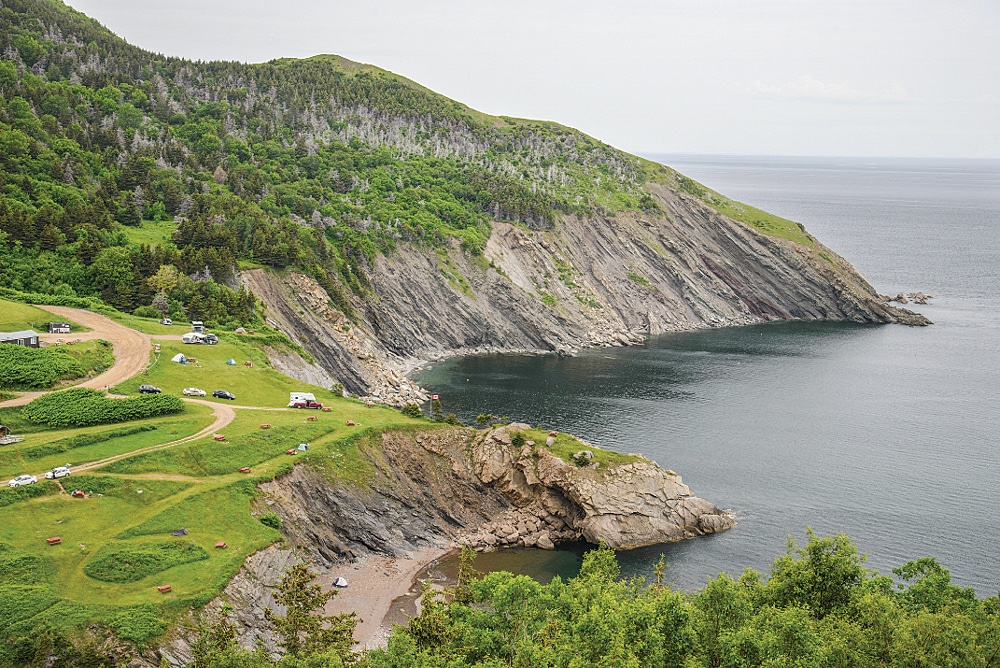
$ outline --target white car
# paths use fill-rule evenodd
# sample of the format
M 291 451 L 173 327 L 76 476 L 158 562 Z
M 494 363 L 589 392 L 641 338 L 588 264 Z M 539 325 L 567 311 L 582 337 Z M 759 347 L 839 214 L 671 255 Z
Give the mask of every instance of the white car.
M 33 484 L 37 482 L 36 476 L 30 475 L 20 475 L 15 478 L 9 481 L 8 484 L 9 487 L 15 487 Z
M 193 388 L 187 388 L 183 389 L 183 394 L 187 396 L 206 396 L 206 391 L 201 389 L 191 387 Z
M 53 469 L 53 470 L 46 472 L 44 477 L 47 479 L 52 479 L 64 477 L 69 476 L 71 473 L 70 469 L 66 466 L 61 466 Z

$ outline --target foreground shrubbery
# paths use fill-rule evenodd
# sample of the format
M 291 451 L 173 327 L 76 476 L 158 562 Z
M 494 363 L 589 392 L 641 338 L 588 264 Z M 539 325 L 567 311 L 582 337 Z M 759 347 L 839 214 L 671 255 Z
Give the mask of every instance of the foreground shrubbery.
M 615 553 L 605 547 L 587 553 L 579 577 L 542 585 L 525 576 L 494 572 L 481 578 L 471 567 L 471 554 L 463 554 L 459 584 L 442 594 L 425 589 L 421 613 L 391 635 L 387 648 L 352 654 L 348 641 L 356 620 L 351 616 L 323 617 L 322 608 L 332 593 L 323 594 L 301 564 L 287 572 L 275 598 L 288 607 L 284 616 L 268 614 L 287 653 L 277 666 L 319 668 L 445 668 L 513 666 L 523 668 L 753 668 L 991 668 L 1000 661 L 1000 599 L 978 599 L 971 590 L 951 584 L 949 572 L 930 557 L 910 562 L 894 571 L 900 581 L 868 571 L 852 542 L 844 536 L 819 538 L 810 533 L 806 547 L 789 546 L 789 552 L 776 560 L 767 578 L 749 569 L 738 580 L 722 574 L 695 594 L 678 593 L 662 585 L 662 567 L 651 586 L 640 580 L 621 581 Z M 266 651 L 240 649 L 230 614 L 224 607 L 221 617 L 200 628 L 193 648 L 193 668 L 221 667 L 264 668 L 275 664 Z M 8 639 L 26 665 L 102 666 L 100 653 L 87 654 L 63 640 L 64 656 L 81 657 L 73 661 L 52 660 L 53 638 L 37 634 Z M 28 601 L 28 591 L 17 590 L 18 600 Z M 104 566 L 113 574 L 119 567 L 110 561 Z
M 110 399 L 101 392 L 84 387 L 46 395 L 34 400 L 22 409 L 22 415 L 30 421 L 56 428 L 69 427 L 79 427 L 126 422 L 182 412 L 185 404 L 180 398 L 165 394 L 148 395 L 123 399 Z

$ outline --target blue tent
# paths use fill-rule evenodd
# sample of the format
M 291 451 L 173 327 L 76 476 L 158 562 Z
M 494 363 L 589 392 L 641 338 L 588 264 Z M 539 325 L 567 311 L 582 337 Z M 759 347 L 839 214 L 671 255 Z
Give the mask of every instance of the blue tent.
M 235 359 L 231 358 L 226 360 L 226 364 L 232 366 L 236 365 L 236 363 Z

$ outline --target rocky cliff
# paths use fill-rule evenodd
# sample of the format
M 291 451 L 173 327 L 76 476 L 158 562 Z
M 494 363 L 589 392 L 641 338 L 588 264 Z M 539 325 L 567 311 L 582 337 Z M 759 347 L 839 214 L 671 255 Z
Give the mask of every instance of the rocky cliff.
M 533 546 L 551 550 L 560 541 L 581 540 L 624 548 L 670 541 L 725 530 L 734 525 L 732 515 L 693 495 L 677 475 L 638 455 L 613 455 L 614 462 L 600 463 L 602 451 L 568 435 L 548 436 L 547 442 L 516 438 L 529 432 L 528 425 L 515 424 L 484 431 L 452 427 L 379 433 L 357 443 L 362 456 L 371 466 L 372 475 L 365 481 L 339 482 L 327 477 L 318 462 L 298 464 L 291 474 L 262 485 L 259 511 L 275 512 L 281 519 L 286 545 L 274 545 L 248 558 L 240 572 L 207 608 L 210 617 L 226 603 L 231 604 L 241 644 L 249 648 L 259 644 L 277 657 L 277 637 L 263 610 L 276 608 L 274 592 L 284 571 L 303 555 L 321 571 L 370 554 L 401 556 L 420 548 L 468 545 L 483 551 L 509 546 Z M 162 648 L 145 656 L 146 665 L 157 665 L 162 657 L 171 665 L 184 665 L 191 657 L 191 635 L 181 627 Z M 568 444 L 580 448 L 579 463 L 563 459 L 550 448 Z
M 744 325 L 775 320 L 834 320 L 873 323 L 927 324 L 922 316 L 891 306 L 844 260 L 806 234 L 806 244 L 764 234 L 752 227 L 719 213 L 698 198 L 660 184 L 646 184 L 660 210 L 655 213 L 627 212 L 599 217 L 561 216 L 549 230 L 496 222 L 483 255 L 469 254 L 456 243 L 440 249 L 401 243 L 393 254 L 377 256 L 368 268 L 371 293 L 353 297 L 357 317 L 352 321 L 334 308 L 328 295 L 311 279 L 291 271 L 281 276 L 261 270 L 244 271 L 241 279 L 266 303 L 272 323 L 303 345 L 323 368 L 353 393 L 396 405 L 426 398 L 405 374 L 423 362 L 458 354 L 505 351 L 567 351 L 589 346 L 628 345 L 656 333 L 698 328 Z
M 551 549 L 557 542 L 582 539 L 595 544 L 602 542 L 619 549 L 670 541 L 728 529 L 735 524 L 730 514 L 693 495 L 678 475 L 638 455 L 613 455 L 614 461 L 566 461 L 542 442 L 526 439 L 519 445 L 517 435 L 527 433 L 528 425 L 514 424 L 485 431 L 462 428 L 385 432 L 361 446 L 374 467 L 374 477 L 363 485 L 329 482 L 317 469 L 299 465 L 290 475 L 262 486 L 270 509 L 281 517 L 289 539 L 321 566 L 368 553 L 399 555 L 421 547 L 467 544 L 481 550 L 507 546 L 537 546 Z M 559 436 L 561 446 L 568 442 L 591 458 L 600 450 L 568 435 Z

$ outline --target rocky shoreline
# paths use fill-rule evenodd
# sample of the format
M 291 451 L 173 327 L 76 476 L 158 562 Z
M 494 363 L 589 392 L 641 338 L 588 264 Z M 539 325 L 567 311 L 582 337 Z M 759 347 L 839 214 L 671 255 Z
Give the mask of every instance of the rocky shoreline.
M 239 642 L 249 649 L 259 644 L 277 657 L 276 633 L 263 614 L 267 608 L 282 612 L 272 596 L 285 568 L 304 556 L 327 581 L 339 573 L 396 593 L 366 607 L 367 624 L 356 639 L 362 643 L 378 642 L 385 634 L 382 622 L 394 599 L 407 590 L 425 561 L 464 544 L 483 551 L 519 546 L 553 549 L 560 542 L 582 540 L 624 549 L 677 540 L 725 530 L 736 524 L 732 514 L 694 496 L 678 475 L 639 455 L 619 456 L 616 463 L 600 464 L 599 449 L 567 435 L 559 435 L 592 456 L 561 459 L 545 443 L 519 439 L 530 427 L 524 424 L 512 424 L 487 430 L 442 426 L 413 430 L 388 431 L 374 436 L 360 451 L 374 465 L 373 477 L 362 486 L 342 484 L 324 477 L 323 472 L 307 463 L 298 464 L 289 475 L 261 485 L 262 497 L 256 512 L 274 512 L 281 518 L 284 542 L 250 556 L 222 594 L 206 608 L 210 616 L 227 603 L 233 605 Z M 182 666 L 190 656 L 191 635 L 180 628 L 169 641 L 146 657 L 148 665 Z

